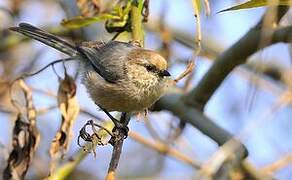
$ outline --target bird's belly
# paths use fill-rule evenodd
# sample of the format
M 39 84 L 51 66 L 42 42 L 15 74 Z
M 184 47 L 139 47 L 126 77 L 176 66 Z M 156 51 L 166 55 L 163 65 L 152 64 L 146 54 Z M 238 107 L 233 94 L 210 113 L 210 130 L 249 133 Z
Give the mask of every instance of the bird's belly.
M 85 83 L 85 85 L 87 89 L 90 96 L 95 103 L 108 111 L 130 112 L 136 111 L 140 111 L 146 108 L 151 105 L 154 101 L 149 99 L 148 100 L 146 96 L 140 96 L 138 91 L 136 90 L 130 89 L 127 87 L 120 86 L 116 84 L 113 85 L 106 82 L 106 83 L 93 84 L 89 83 Z
M 150 106 L 163 94 L 162 89 L 164 88 L 156 87 L 146 87 L 148 88 L 138 87 L 125 82 L 109 83 L 107 82 L 99 76 L 94 73 L 90 73 L 85 75 L 83 83 L 86 87 L 90 96 L 95 103 L 108 111 L 131 112 L 135 112 L 144 110 Z
M 116 89 L 112 90 L 107 89 L 97 88 L 96 91 L 90 93 L 90 95 L 95 102 L 95 103 L 108 111 L 132 112 L 141 111 L 147 108 L 153 104 L 159 97 L 158 95 L 154 96 L 150 96 L 136 91 L 131 91 L 130 89 L 126 89 L 118 91 Z

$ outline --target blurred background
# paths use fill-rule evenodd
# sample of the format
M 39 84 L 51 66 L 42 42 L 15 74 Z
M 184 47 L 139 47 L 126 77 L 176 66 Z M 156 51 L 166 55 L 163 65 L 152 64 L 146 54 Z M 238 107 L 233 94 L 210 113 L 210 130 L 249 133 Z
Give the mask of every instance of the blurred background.
M 291 57 L 292 53 L 291 44 L 276 44 L 256 53 L 249 59 L 248 63 L 234 70 L 223 83 L 208 103 L 204 113 L 217 124 L 229 132 L 239 137 L 249 152 L 248 160 L 259 169 L 264 168 L 281 158 L 290 155 L 291 163 L 292 143 L 292 125 L 291 118 L 292 114 L 290 102 L 282 101 L 281 97 L 292 85 Z M 6 166 L 6 162 L 12 147 L 12 130 L 16 117 L 10 103 L 8 90 L 9 82 L 25 73 L 36 71 L 50 62 L 66 56 L 38 42 L 26 39 L 15 33 L 10 32 L 6 29 L 21 22 L 27 22 L 64 37 L 69 41 L 78 43 L 87 40 L 108 41 L 115 35 L 106 32 L 103 21 L 80 29 L 73 30 L 65 28 L 60 25 L 63 19 L 68 19 L 81 14 L 75 1 L 65 0 L 0 0 L 0 7 L 0 163 L 0 169 L 1 173 Z M 145 48 L 160 51 L 169 61 L 169 70 L 174 77 L 178 76 L 186 67 L 187 63 L 192 57 L 196 32 L 196 24 L 193 7 L 191 1 L 178 1 L 154 0 L 150 2 L 148 22 L 144 24 L 145 30 Z M 219 13 L 219 11 L 244 1 L 234 0 L 219 1 L 209 0 L 211 11 L 209 16 L 205 16 L 206 10 L 202 8 L 201 17 L 202 39 L 202 52 L 195 60 L 195 68 L 191 78 L 186 78 L 178 83 L 178 87 L 188 90 L 194 87 L 211 65 L 213 60 L 223 51 L 234 43 L 259 21 L 266 8 L 259 8 Z M 58 76 L 64 77 L 64 69 L 62 63 L 55 66 L 56 73 L 50 68 L 24 81 L 33 89 L 33 98 L 36 109 L 42 112 L 37 117 L 37 126 L 40 132 L 40 143 L 27 174 L 26 179 L 41 179 L 48 174 L 50 159 L 49 152 L 50 144 L 59 128 L 61 121 L 60 111 L 57 107 Z M 118 179 L 192 179 L 196 175 L 197 169 L 186 163 L 166 155 L 162 155 L 153 149 L 145 146 L 130 137 L 125 140 L 123 151 L 118 170 Z M 169 135 L 179 124 L 179 119 L 167 112 L 148 112 L 148 120 L 140 116 L 135 116 L 130 123 L 130 130 L 137 132 L 145 138 L 152 142 L 167 142 Z M 180 136 L 171 142 L 171 146 L 191 159 L 205 163 L 218 148 L 218 144 L 193 127 L 187 125 Z M 85 88 L 77 77 L 77 99 L 80 106 L 80 113 L 73 126 L 72 140 L 67 153 L 60 165 L 66 162 L 81 149 L 77 144 L 77 138 L 79 131 L 92 115 L 107 119 L 89 98 Z M 108 145 L 96 147 L 96 157 L 89 153 L 79 165 L 70 179 L 103 179 L 106 174 L 111 155 L 112 147 Z M 292 179 L 292 164 L 274 172 L 276 179 Z M 69 62 L 65 64 L 68 74 L 75 77 L 78 64 L 74 62 Z M 284 25 L 292 25 L 292 15 L 290 10 L 279 24 Z M 127 33 L 119 35 L 118 40 L 127 41 Z M 99 11 L 104 10 L 110 1 L 103 1 Z

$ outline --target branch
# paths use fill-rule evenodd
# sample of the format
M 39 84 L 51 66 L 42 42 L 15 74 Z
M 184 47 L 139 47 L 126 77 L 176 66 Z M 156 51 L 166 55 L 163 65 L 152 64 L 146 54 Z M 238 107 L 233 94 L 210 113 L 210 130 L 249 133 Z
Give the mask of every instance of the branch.
M 247 60 L 247 58 L 259 50 L 259 46 L 261 39 L 261 34 L 264 33 L 266 38 L 270 37 L 271 41 L 269 43 L 265 43 L 261 49 L 280 42 L 292 42 L 292 26 L 287 27 L 274 30 L 269 29 L 261 29 L 262 21 L 261 21 L 232 46 L 220 55 L 214 62 L 214 63 L 199 83 L 191 92 L 184 96 L 184 99 L 186 103 L 201 110 L 203 110 L 206 104 L 217 89 L 234 68 L 241 64 L 245 63 Z M 279 21 L 282 16 L 287 12 L 287 7 L 279 7 L 278 16 L 277 20 Z
M 222 146 L 221 146 L 202 167 L 199 171 L 195 179 L 252 179 L 272 179 L 272 177 L 262 172 L 251 166 L 247 160 L 241 161 L 245 157 L 245 153 L 243 149 L 241 144 L 235 139 L 231 139 Z
M 133 131 L 129 131 L 129 137 L 138 143 L 139 143 L 156 151 L 162 154 L 164 154 L 174 158 L 180 161 L 190 165 L 196 169 L 200 168 L 201 164 L 201 163 L 190 158 L 179 151 L 171 147 L 167 147 L 167 145 L 157 142 L 152 142 L 137 133 Z M 49 178 L 49 180 L 58 179 L 66 179 L 76 168 L 81 162 L 88 154 L 88 152 L 83 150 L 84 149 L 80 149 L 76 154 L 74 154 L 72 158 L 63 165 L 56 170 Z M 96 117 L 95 115 L 91 117 Z
M 162 97 L 155 105 L 154 109 L 157 111 L 163 110 L 167 110 L 173 113 L 175 116 L 179 117 L 182 121 L 186 122 L 199 129 L 202 133 L 206 135 L 212 139 L 220 145 L 222 145 L 230 139 L 232 138 L 232 135 L 217 125 L 211 120 L 201 112 L 187 105 L 182 101 L 183 93 L 176 93 L 174 94 L 169 94 L 165 96 Z
M 285 155 L 278 160 L 262 168 L 261 171 L 267 173 L 271 174 L 292 164 L 292 153 L 288 153 L 290 154 Z
M 133 131 L 130 131 L 129 133 L 129 137 L 137 142 L 146 146 L 147 147 L 151 148 L 164 155 L 169 155 L 169 156 L 181 161 L 182 162 L 183 162 L 190 165 L 196 169 L 200 168 L 201 167 L 201 163 L 194 160 L 190 158 L 174 148 L 171 147 L 166 144 L 162 143 L 158 142 L 160 141 L 152 142 L 141 135 Z
M 271 39 L 271 41 L 260 48 L 264 48 L 276 43 L 283 42 L 292 42 L 292 26 L 287 27 L 274 30 L 261 29 L 262 24 L 262 20 L 236 43 L 220 55 L 196 87 L 189 93 L 185 95 L 181 93 L 175 93 L 169 94 L 160 99 L 155 105 L 155 110 L 169 110 L 183 121 L 189 123 L 217 142 L 219 145 L 223 145 L 227 141 L 232 138 L 231 134 L 218 126 L 205 116 L 204 116 L 202 112 L 206 104 L 223 81 L 235 67 L 246 62 L 247 58 L 259 50 L 260 38 L 262 32 L 267 37 Z M 277 23 L 289 8 L 280 6 L 278 8 Z M 242 157 L 246 157 L 247 151 L 244 146 L 240 143 L 240 149 L 235 153 L 244 151 Z M 248 166 L 250 163 L 244 163 L 244 166 Z
M 241 161 L 241 160 L 244 156 L 244 151 L 242 151 L 242 148 L 238 148 L 242 145 L 239 142 L 234 139 L 229 140 L 229 141 L 219 148 L 219 150 L 213 154 L 209 160 L 204 164 L 196 176 L 196 179 L 202 179 L 206 178 L 207 179 L 211 179 L 215 177 L 219 179 L 228 179 L 230 178 L 230 174 L 240 167 Z M 239 151 L 238 154 L 234 152 Z
M 170 94 L 160 99 L 155 106 L 155 110 L 168 110 L 172 112 L 182 120 L 189 123 L 201 131 L 219 144 L 222 145 L 233 136 L 214 123 L 208 118 L 202 114 L 199 110 L 203 110 L 204 106 L 228 74 L 237 66 L 245 62 L 247 58 L 258 50 L 259 37 L 261 32 L 259 28 L 261 23 L 261 20 L 260 23 L 250 30 L 247 34 L 215 60 L 215 62 L 197 86 L 188 94 L 183 96 L 182 93 Z M 292 42 L 292 26 L 282 28 L 274 31 L 270 31 L 270 35 L 272 36 L 272 40 L 269 45 L 280 42 Z M 281 7 L 279 13 L 282 17 L 287 10 Z M 194 109 L 193 107 L 200 109 L 198 110 Z
M 132 37 L 133 41 L 137 41 L 141 44 L 140 45 L 144 46 L 144 35 L 142 25 L 142 15 L 143 1 L 141 0 L 134 0 L 132 4 L 131 17 L 131 21 Z
M 160 99 L 156 104 L 155 108 L 168 110 L 172 112 L 183 120 L 191 124 L 214 140 L 220 145 L 222 145 L 233 136 L 215 124 L 208 118 L 198 111 L 191 107 L 195 107 L 202 110 L 210 98 L 228 74 L 237 66 L 243 63 L 245 63 L 247 58 L 258 50 L 258 45 L 260 41 L 261 26 L 262 20 L 252 29 L 248 33 L 216 59 L 214 63 L 196 87 L 189 94 L 182 96 L 182 94 L 170 94 Z M 275 43 L 282 42 L 292 42 L 292 26 L 281 28 L 281 29 L 266 31 L 272 38 L 272 40 L 266 47 Z M 287 11 L 287 7 L 279 7 L 278 21 Z M 183 97 L 184 101 L 181 101 Z
M 112 156 L 109 167 L 107 177 L 106 175 L 106 180 L 114 180 L 115 178 L 115 172 L 117 168 L 122 150 L 123 142 L 126 136 L 126 133 L 128 132 L 123 131 L 123 129 L 115 127 L 114 128 L 112 133 L 113 133 L 112 139 L 111 137 L 110 142 L 113 146 L 113 149 Z M 129 113 L 122 113 L 122 115 L 120 119 L 120 121 L 126 128 L 128 124 L 129 123 L 131 114 Z

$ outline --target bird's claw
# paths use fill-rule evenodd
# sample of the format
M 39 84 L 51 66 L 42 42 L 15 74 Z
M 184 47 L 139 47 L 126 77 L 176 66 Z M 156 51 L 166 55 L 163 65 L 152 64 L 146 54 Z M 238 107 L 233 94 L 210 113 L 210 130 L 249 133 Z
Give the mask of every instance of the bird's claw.
M 119 129 L 123 132 L 124 138 L 125 140 L 128 136 L 129 129 L 128 126 L 125 125 L 119 122 L 118 122 L 116 123 L 115 124 L 115 128 L 114 126 L 113 132 L 117 130 L 115 129 Z

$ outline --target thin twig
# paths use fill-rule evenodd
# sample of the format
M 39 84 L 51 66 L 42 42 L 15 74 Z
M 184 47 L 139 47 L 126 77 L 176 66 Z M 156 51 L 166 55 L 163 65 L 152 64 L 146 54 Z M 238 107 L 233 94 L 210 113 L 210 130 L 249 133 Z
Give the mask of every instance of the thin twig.
M 144 117 L 144 121 L 147 129 L 149 133 L 153 139 L 156 139 L 161 142 L 164 142 L 163 138 L 161 137 L 160 136 L 158 132 L 158 131 L 155 130 L 152 124 L 148 118 L 146 114 Z
M 195 56 L 199 55 L 201 48 L 201 40 L 202 36 L 201 29 L 201 25 L 200 14 L 198 1 L 199 2 L 201 1 L 193 0 L 193 6 L 196 19 L 196 30 L 197 28 L 195 43 L 197 48 L 194 50 L 194 54 Z
M 187 66 L 186 70 L 180 74 L 177 78 L 175 78 L 174 82 L 176 83 L 180 81 L 182 79 L 188 75 L 193 71 L 194 67 L 194 62 L 192 61 L 191 60 Z
M 164 144 L 157 141 L 156 142 L 152 142 L 136 132 L 130 131 L 129 133 L 129 137 L 130 137 L 136 141 L 148 147 L 153 149 L 162 154 L 167 155 L 168 155 L 175 158 L 176 159 L 180 160 L 180 161 L 190 165 L 196 169 L 200 168 L 201 164 L 200 162 L 195 161 L 191 158 L 183 154 L 179 151 L 169 146 Z
M 267 10 L 262 20 L 261 32 L 258 47 L 260 55 L 262 56 L 262 49 L 272 42 L 272 38 L 268 30 L 272 31 L 273 30 L 278 26 L 279 22 L 277 19 L 278 8 L 275 6 L 270 6 Z M 249 92 L 247 94 L 246 103 L 248 111 L 251 112 L 257 95 L 257 86 L 251 86 L 251 88 L 249 88 Z M 257 76 L 252 76 L 251 75 L 250 80 L 253 84 L 257 84 Z M 260 74 L 260 66 L 257 66 L 255 70 L 256 74 Z M 268 0 L 268 4 L 275 3 L 277 4 L 278 0 Z M 264 59 L 263 58 L 259 58 L 259 62 L 261 63 Z
M 115 178 L 115 174 L 119 161 L 122 150 L 123 143 L 125 138 L 127 135 L 125 131 L 121 128 L 114 127 L 112 134 L 114 134 L 113 135 L 109 142 L 113 145 L 113 149 L 112 156 L 109 167 L 107 177 L 106 175 L 106 180 L 114 180 Z M 130 120 L 131 113 L 122 113 L 122 115 L 120 119 L 120 121 L 126 128 Z
M 54 64 L 66 61 L 69 61 L 76 60 L 76 57 L 71 57 L 67 58 L 56 60 L 48 64 L 44 67 L 37 71 L 33 73 L 26 73 L 24 74 L 20 77 L 15 80 L 23 79 L 27 77 L 30 77 L 35 75 L 41 72 L 46 69 L 50 66 L 53 66 Z
M 211 14 L 211 10 L 209 1 L 208 0 L 204 0 L 205 10 L 206 12 L 206 16 L 209 16 Z
M 291 153 L 289 154 L 288 154 L 284 156 L 278 160 L 262 168 L 261 171 L 265 173 L 274 173 L 279 170 L 282 169 L 287 166 L 292 164 L 292 153 Z
M 208 101 L 223 81 L 231 72 L 234 68 L 241 64 L 246 63 L 247 58 L 259 50 L 258 45 L 260 41 L 260 36 L 262 32 L 260 28 L 262 24 L 262 20 L 248 32 L 239 40 L 232 46 L 224 52 L 216 59 L 211 67 L 193 90 L 186 95 L 185 96 L 185 102 L 189 105 L 197 108 L 201 110 L 203 109 Z M 281 42 L 292 42 L 291 34 L 292 30 L 292 25 L 287 27 L 281 28 L 271 31 L 265 32 L 271 35 L 272 39 L 271 43 L 268 44 L 264 47 Z M 287 7 L 280 6 L 278 15 L 277 19 L 279 20 L 287 11 Z

